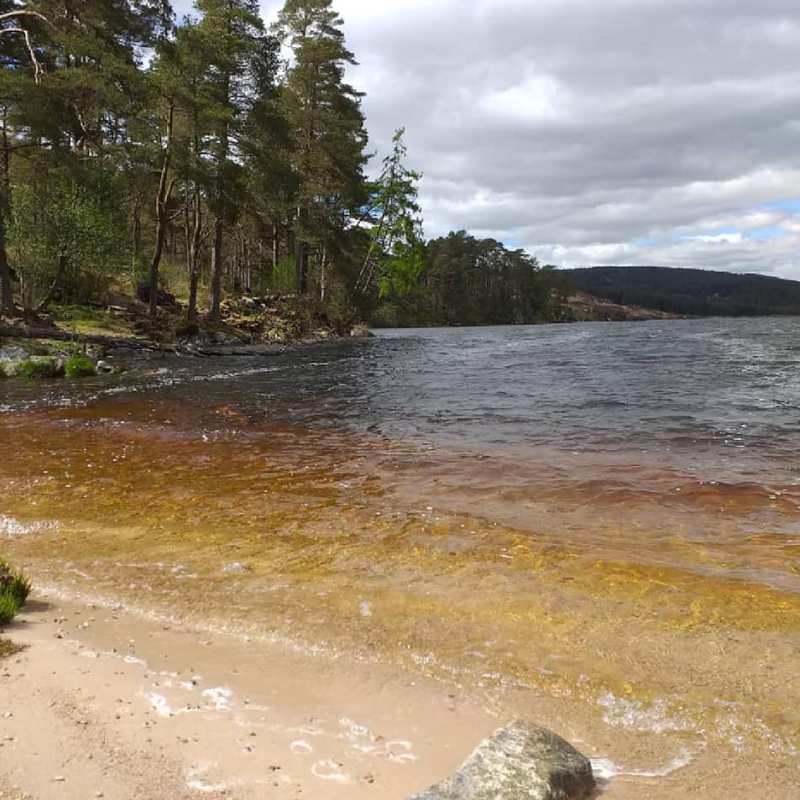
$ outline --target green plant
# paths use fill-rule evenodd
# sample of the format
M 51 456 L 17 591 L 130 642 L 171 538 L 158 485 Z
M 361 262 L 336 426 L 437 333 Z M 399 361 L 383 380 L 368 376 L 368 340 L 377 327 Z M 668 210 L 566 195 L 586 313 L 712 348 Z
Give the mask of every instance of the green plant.
M 184 321 L 179 322 L 175 329 L 175 335 L 180 338 L 190 338 L 198 336 L 200 332 L 199 325 L 195 322 Z
M 20 606 L 16 598 L 9 593 L 4 592 L 0 594 L 0 625 L 8 625 L 20 610 Z
M 85 377 L 95 376 L 97 372 L 95 364 L 90 358 L 80 355 L 73 355 L 65 362 L 65 374 L 68 379 L 77 379 Z
M 32 357 L 20 363 L 16 373 L 29 379 L 44 379 L 58 377 L 63 373 L 63 365 L 56 357 Z
M 18 612 L 25 604 L 31 590 L 31 584 L 29 580 L 22 572 L 16 571 L 7 563 L 0 559 L 0 625 L 6 625 L 10 623 Z
M 14 573 L 10 583 L 7 592 L 18 601 L 20 607 L 24 606 L 29 596 L 32 587 L 29 579 L 21 573 Z

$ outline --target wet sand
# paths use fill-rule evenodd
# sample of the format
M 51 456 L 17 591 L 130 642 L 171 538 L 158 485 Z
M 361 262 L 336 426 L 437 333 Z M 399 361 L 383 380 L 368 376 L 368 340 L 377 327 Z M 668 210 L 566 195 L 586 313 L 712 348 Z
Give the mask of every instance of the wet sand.
M 328 800 L 375 798 L 399 800 L 453 772 L 478 742 L 506 720 L 464 688 L 375 664 L 288 651 L 282 647 L 173 626 L 126 613 L 122 608 L 78 604 L 47 595 L 38 597 L 10 632 L 27 650 L 0 664 L 0 782 L 0 797 L 69 800 L 97 797 L 131 800 L 180 800 L 192 797 L 255 799 L 263 796 Z M 784 774 L 756 776 L 730 759 L 675 748 L 674 731 L 638 733 L 586 726 L 578 710 L 566 703 L 520 696 L 519 711 L 553 727 L 592 757 L 598 777 L 620 771 L 609 783 L 601 780 L 602 796 L 612 800 L 697 796 L 712 800 L 735 797 L 792 798 L 797 774 L 788 766 Z

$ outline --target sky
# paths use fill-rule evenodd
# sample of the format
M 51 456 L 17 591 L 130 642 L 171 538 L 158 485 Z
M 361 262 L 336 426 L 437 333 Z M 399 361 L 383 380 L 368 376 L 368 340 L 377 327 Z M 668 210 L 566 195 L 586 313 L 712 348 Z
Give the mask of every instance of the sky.
M 556 266 L 639 265 L 687 266 L 769 274 L 800 279 L 800 41 L 800 21 L 795 0 L 333 0 L 344 20 L 347 42 L 360 62 L 348 79 L 366 94 L 364 106 L 376 168 L 396 127 L 406 127 L 410 166 L 425 173 L 420 190 L 428 237 L 462 229 L 523 249 Z M 271 23 L 280 4 L 271 0 L 263 5 L 265 20 Z

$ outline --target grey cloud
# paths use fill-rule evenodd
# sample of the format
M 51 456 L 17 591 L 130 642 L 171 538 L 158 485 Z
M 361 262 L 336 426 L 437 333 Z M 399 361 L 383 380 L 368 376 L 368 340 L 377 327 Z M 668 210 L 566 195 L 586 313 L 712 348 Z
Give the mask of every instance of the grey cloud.
M 795 268 L 796 231 L 771 240 L 712 243 L 686 237 L 714 233 L 740 223 L 745 234 L 747 214 L 764 204 L 800 195 L 800 23 L 793 0 L 375 0 L 335 0 L 346 24 L 346 35 L 361 64 L 351 78 L 368 93 L 364 103 L 374 150 L 385 151 L 393 128 L 406 125 L 412 163 L 424 172 L 423 193 L 427 232 L 432 236 L 457 227 L 520 244 L 556 263 L 675 263 L 777 273 L 800 278 L 800 264 Z M 264 14 L 273 15 L 277 2 L 269 2 Z

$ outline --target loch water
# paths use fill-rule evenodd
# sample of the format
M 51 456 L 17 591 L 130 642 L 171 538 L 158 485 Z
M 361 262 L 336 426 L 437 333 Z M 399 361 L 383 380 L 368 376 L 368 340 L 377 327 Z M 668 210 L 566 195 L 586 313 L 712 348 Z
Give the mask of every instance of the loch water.
M 745 757 L 753 783 L 778 774 L 774 797 L 800 773 L 800 318 L 761 318 L 490 328 L 378 331 L 368 340 L 338 342 L 261 358 L 154 358 L 123 374 L 73 383 L 0 383 L 0 547 L 54 592 L 176 615 L 187 624 L 208 625 L 231 635 L 255 636 L 332 659 L 341 653 L 385 661 L 467 687 L 501 715 L 531 706 L 591 739 L 606 729 L 645 738 L 680 769 L 709 753 L 734 765 Z

